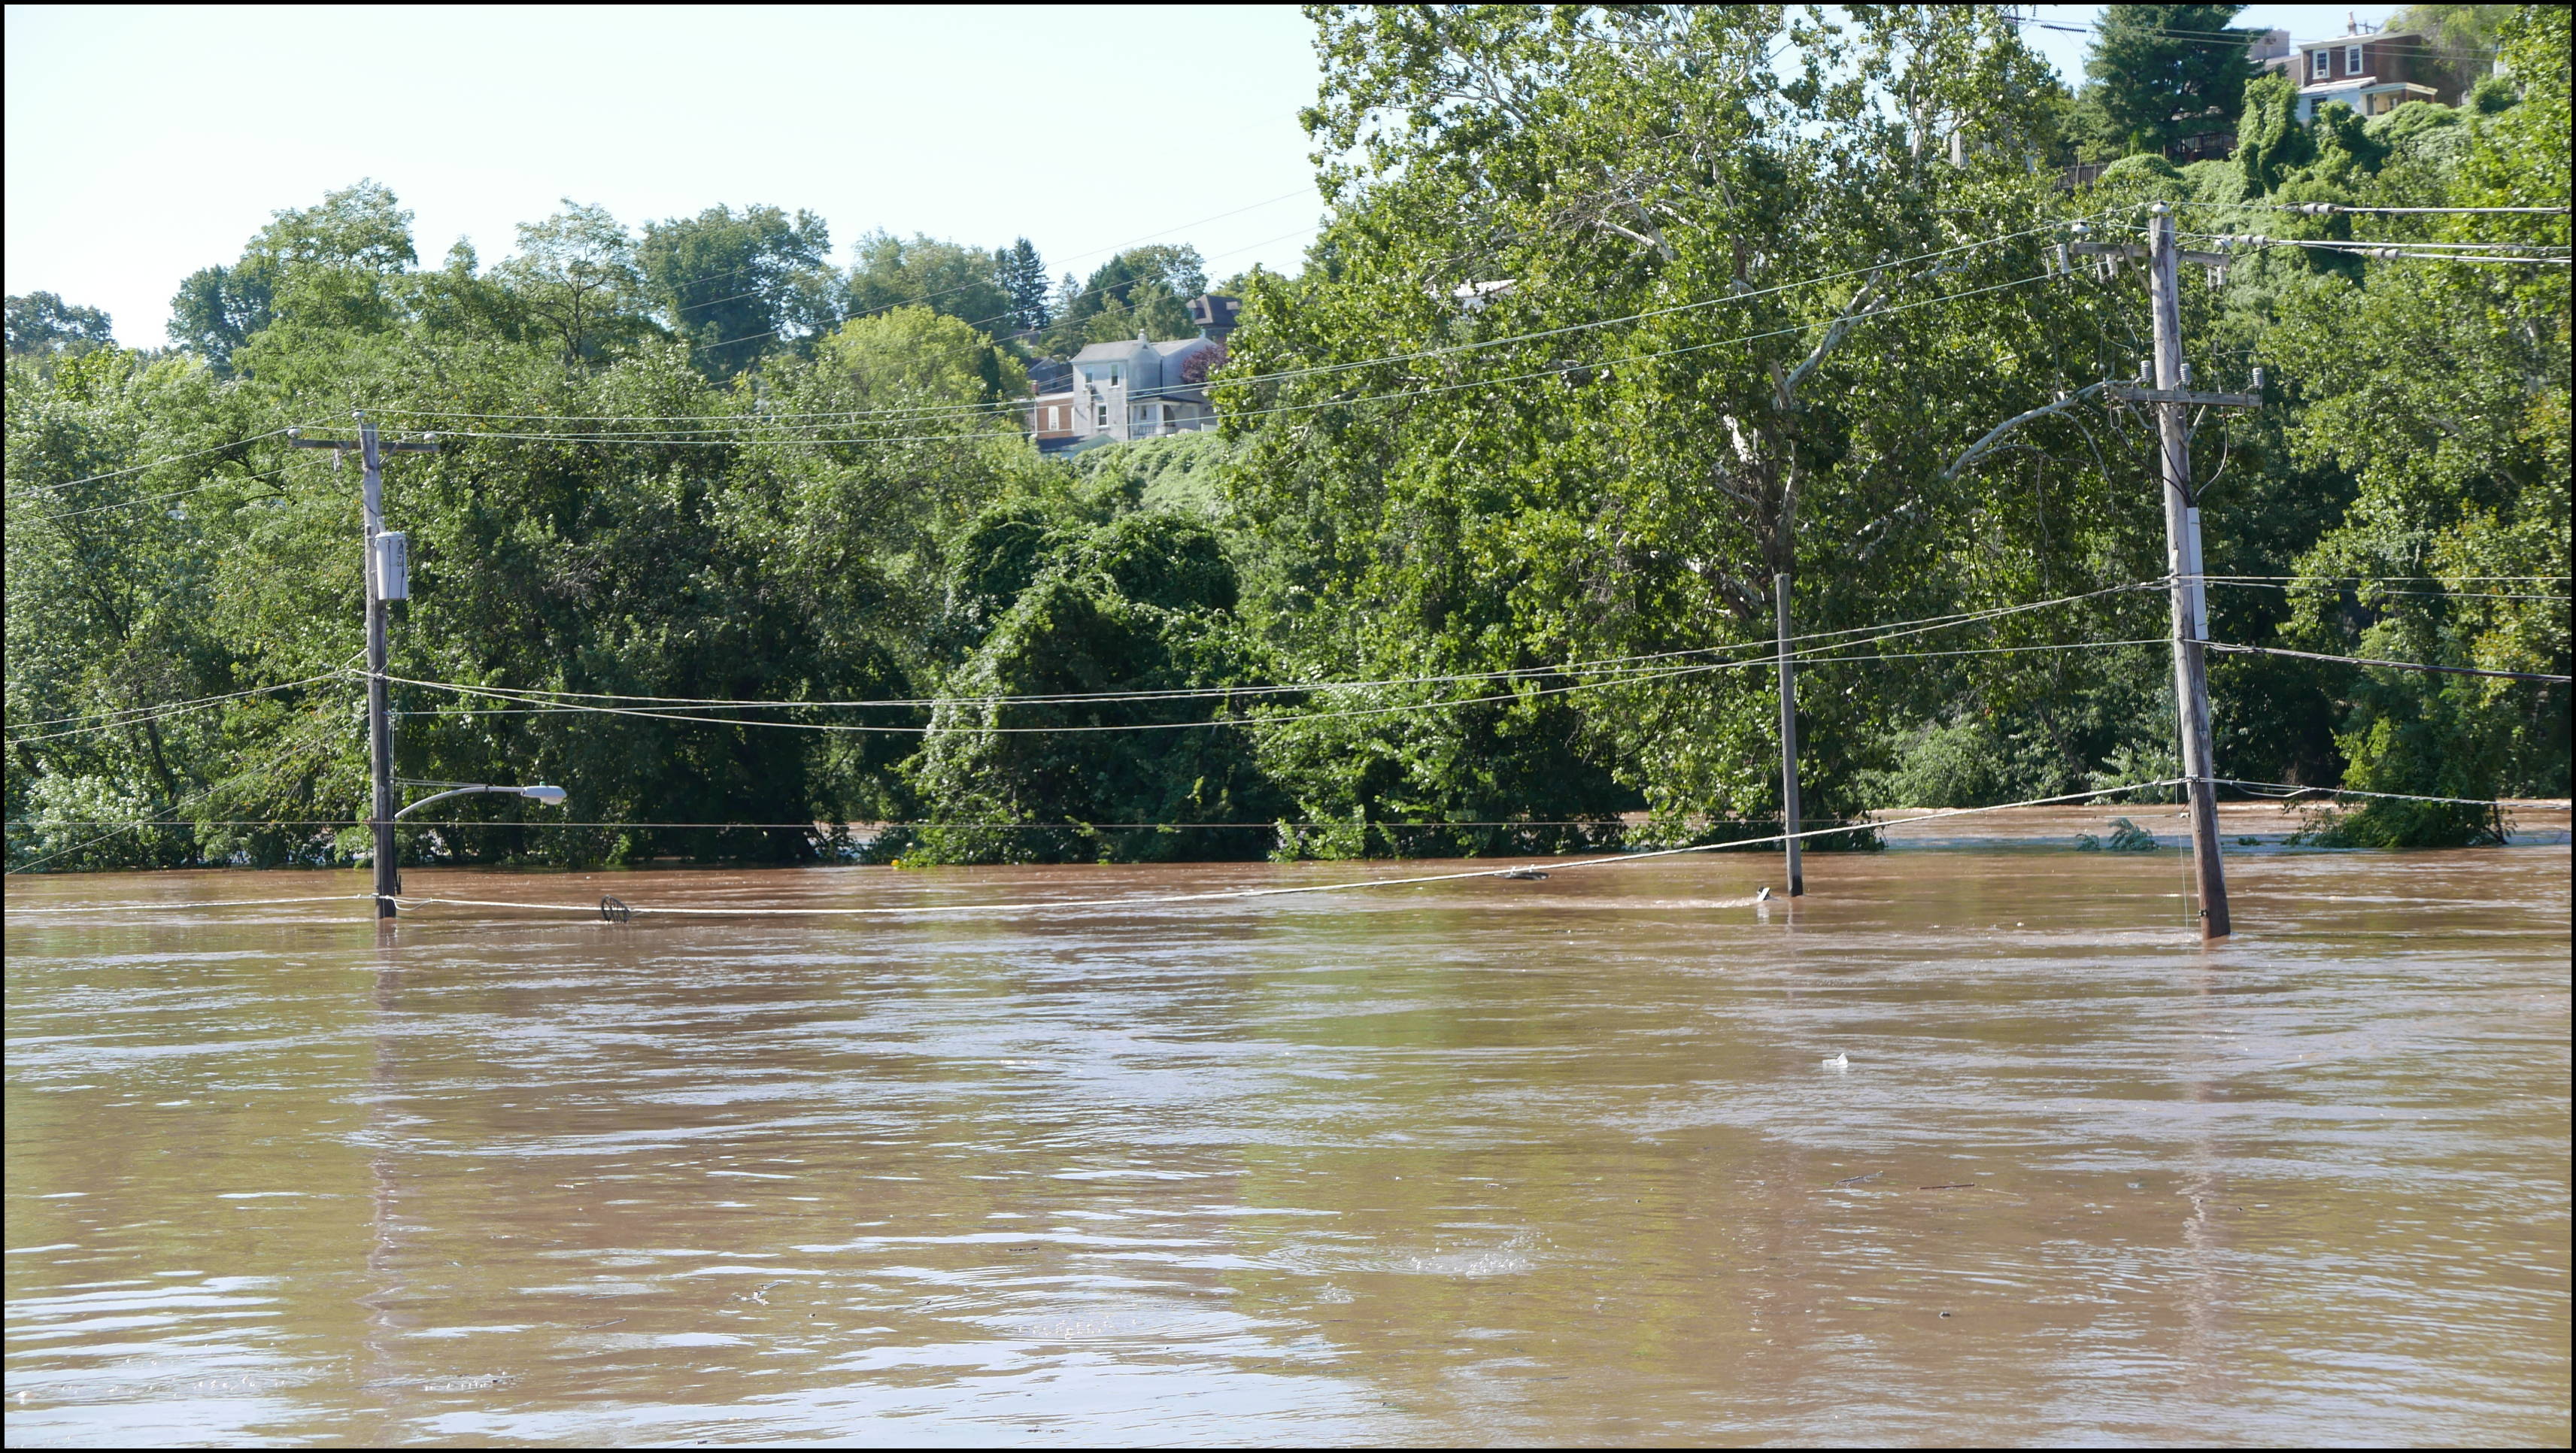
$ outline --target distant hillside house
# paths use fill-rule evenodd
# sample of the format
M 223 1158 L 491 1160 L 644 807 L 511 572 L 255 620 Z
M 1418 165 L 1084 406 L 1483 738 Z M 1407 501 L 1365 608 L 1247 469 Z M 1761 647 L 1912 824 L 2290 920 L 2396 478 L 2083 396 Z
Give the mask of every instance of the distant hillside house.
M 1043 453 L 1070 452 L 1102 444 L 1215 428 L 1216 416 L 1204 390 L 1208 376 L 1226 357 L 1225 335 L 1231 332 L 1241 304 L 1236 299 L 1210 294 L 1191 300 L 1188 307 L 1201 332 L 1194 338 L 1155 342 L 1141 332 L 1136 339 L 1087 345 L 1070 361 L 1069 372 L 1046 378 L 1047 390 L 1028 402 L 1030 432 Z
M 2331 41 L 2301 42 L 2288 71 L 2298 83 L 2298 119 L 2312 122 L 2319 106 L 2340 100 L 2365 117 L 2383 114 L 2412 99 L 2455 105 L 2461 97 L 2446 67 L 2441 64 L 2434 37 L 2409 31 L 2372 34 L 2353 33 Z

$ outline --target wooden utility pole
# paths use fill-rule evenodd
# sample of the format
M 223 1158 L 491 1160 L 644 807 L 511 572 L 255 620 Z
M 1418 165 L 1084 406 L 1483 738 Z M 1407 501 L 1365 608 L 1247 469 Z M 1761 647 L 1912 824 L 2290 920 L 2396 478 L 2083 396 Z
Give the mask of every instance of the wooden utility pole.
M 1791 638 L 1790 627 L 1791 576 L 1786 572 L 1775 574 L 1778 688 L 1781 724 L 1782 798 L 1787 896 L 1794 898 L 1803 895 L 1800 843 L 1801 809 L 1797 761 L 1794 669 L 1790 653 Z
M 400 882 L 395 834 L 394 741 L 389 707 L 387 621 L 389 599 L 407 599 L 407 536 L 383 529 L 382 464 L 386 452 L 436 452 L 436 442 L 381 444 L 374 424 L 358 411 L 358 440 L 309 440 L 298 434 L 290 441 L 298 447 L 359 451 L 363 468 L 363 542 L 365 566 L 368 741 L 372 783 L 370 819 L 374 895 L 379 919 L 396 918 Z
M 2206 628 L 2198 518 L 2189 478 L 2188 400 L 2180 396 L 2190 388 L 2181 342 L 2175 221 L 2169 208 L 2157 203 L 2150 219 L 2150 286 L 2154 352 L 2155 413 L 2159 437 L 2169 555 L 2177 704 L 2203 937 L 2216 940 L 2232 932 L 2215 810 L 2210 712 L 2203 642 Z

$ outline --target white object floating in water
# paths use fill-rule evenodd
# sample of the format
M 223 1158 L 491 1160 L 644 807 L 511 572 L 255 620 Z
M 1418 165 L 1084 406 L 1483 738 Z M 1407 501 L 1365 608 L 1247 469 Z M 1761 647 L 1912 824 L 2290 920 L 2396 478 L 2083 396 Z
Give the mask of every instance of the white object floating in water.
M 1770 888 L 1766 885 L 1761 887 L 1757 893 L 1755 902 L 1766 902 L 1773 896 Z
M 1834 1056 L 1822 1060 L 1822 1066 L 1829 1069 L 1844 1070 L 1849 1068 L 1849 1061 L 1846 1053 L 1839 1052 Z

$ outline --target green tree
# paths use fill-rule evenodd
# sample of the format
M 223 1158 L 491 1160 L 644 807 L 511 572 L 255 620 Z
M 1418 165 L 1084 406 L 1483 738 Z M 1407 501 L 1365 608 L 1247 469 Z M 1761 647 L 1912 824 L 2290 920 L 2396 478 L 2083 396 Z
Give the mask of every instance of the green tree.
M 1255 282 L 1231 368 L 1289 380 L 1219 387 L 1230 410 L 1270 416 L 1234 473 L 1238 503 L 1269 539 L 1262 605 L 1305 672 L 1324 678 L 1542 672 L 1471 708 L 1316 723 L 1321 743 L 1274 767 L 1315 818 L 1490 819 L 1517 801 L 1556 819 L 1598 817 L 1644 802 L 1673 820 L 1776 812 L 1771 688 L 1750 670 L 1608 680 L 1549 663 L 1747 648 L 1772 633 L 1774 576 L 1792 576 L 1800 628 L 1827 629 L 2155 574 L 2157 551 L 2140 530 L 2105 520 L 2075 559 L 2040 545 L 2098 512 L 2103 482 L 2069 469 L 2039 493 L 2014 469 L 1950 467 L 1993 424 L 2101 377 L 2087 291 L 2033 288 L 2042 242 L 2012 242 L 2058 206 L 2029 160 L 2051 136 L 2040 62 L 1989 12 L 1875 9 L 1847 32 L 1750 8 L 1597 12 L 1448 8 L 1325 12 L 1323 100 L 1308 118 L 1321 152 L 1353 159 L 1331 175 L 1339 209 L 1299 283 Z M 1814 811 L 1856 807 L 1892 712 L 1936 705 L 1935 680 L 1847 670 L 1814 694 L 1805 735 Z M 2090 453 L 2068 420 L 2038 447 Z M 1960 530 L 1987 543 L 1954 553 Z
M 237 263 L 199 270 L 184 281 L 172 301 L 171 341 L 229 372 L 235 352 L 276 322 L 292 321 L 307 329 L 381 331 L 400 317 L 401 303 L 392 282 L 417 261 L 410 229 L 412 218 L 390 189 L 369 179 L 330 193 L 315 208 L 282 210 L 250 241 Z
M 922 306 L 911 306 L 852 319 L 832 336 L 821 354 L 826 361 L 848 371 L 860 398 L 887 416 L 919 415 L 944 427 L 967 427 L 1009 419 L 993 407 L 1027 395 L 1027 374 L 1015 358 L 969 324 Z
M 648 223 L 635 256 L 667 330 L 689 343 L 692 358 L 709 378 L 728 379 L 743 372 L 777 343 L 838 320 L 836 279 L 829 265 L 829 230 L 821 218 L 800 210 L 792 217 L 775 206 L 755 205 L 741 212 L 720 204 L 692 217 Z
M 1069 354 L 1086 343 L 1132 338 L 1140 331 L 1157 340 L 1185 337 L 1196 331 L 1186 312 L 1186 300 L 1207 291 L 1204 261 L 1193 246 L 1159 244 L 1123 251 L 1096 270 L 1079 288 L 1065 287 L 1049 339 L 1056 352 Z
M 950 684 L 959 701 L 939 709 L 910 775 L 934 814 L 918 856 L 931 861 L 1167 860 L 1262 856 L 1271 847 L 1266 825 L 1282 806 L 1238 726 L 1191 725 L 1242 714 L 1206 697 L 1024 705 L 1005 698 L 1122 691 L 1146 694 L 1250 682 L 1261 664 L 1234 622 L 1238 580 L 1222 541 L 1208 524 L 1185 516 L 1151 512 L 1122 515 L 1079 536 L 1048 539 L 1025 514 L 982 521 L 960 591 L 1012 599 Z
M 2565 579 L 2569 572 L 2569 291 L 2564 269 L 2495 267 L 2405 259 L 2319 279 L 2293 299 L 2267 346 L 2306 390 L 2297 444 L 2310 457 L 2340 464 L 2359 484 L 2354 505 L 2302 561 L 2300 628 L 2315 646 L 2362 656 L 2564 674 L 2570 665 Z M 2566 687 L 2364 670 L 2354 678 L 2340 735 L 2351 785 L 2376 791 L 2470 798 L 2567 791 L 2569 711 Z M 2469 119 L 2469 147 L 2440 201 L 2459 206 L 2561 206 L 2568 194 L 2568 21 L 2564 9 L 2525 7 L 2505 30 L 2505 57 L 2523 92 L 2519 105 Z M 2336 828 L 2339 839 L 2381 845 L 2429 845 L 2475 839 L 2491 828 L 2480 808 L 2392 800 L 2369 803 Z M 2429 241 L 2568 244 L 2565 215 L 2451 216 L 2422 223 Z M 2425 182 L 2394 169 L 2359 185 L 2406 187 L 2405 200 L 2421 204 Z
M 2381 30 L 2390 35 L 2413 33 L 2425 37 L 2422 52 L 2417 57 L 2419 79 L 2438 81 L 2445 89 L 2464 93 L 2486 77 L 2500 53 L 2505 31 L 2520 7 L 2506 4 L 2426 3 L 2405 6 L 2390 17 Z
M 651 335 L 644 275 L 636 263 L 634 241 L 627 229 L 602 207 L 577 204 L 566 197 L 563 210 L 542 222 L 518 226 L 519 251 L 497 269 L 497 278 L 560 345 L 566 365 L 600 363 L 613 349 Z
M 2228 129 L 2238 115 L 2245 88 L 2258 72 L 2246 49 L 2256 32 L 2230 27 L 2243 5 L 2126 4 L 2104 7 L 2087 58 L 2082 106 L 2099 117 L 2100 141 L 2113 149 L 2110 154 L 2161 153 L 2186 136 Z
M 1008 325 L 1013 331 L 1032 332 L 1043 329 L 1053 318 L 1048 299 L 1049 285 L 1044 263 L 1029 239 L 1021 236 L 1012 246 L 997 255 L 997 276 L 1012 305 Z
M 2266 196 L 2278 188 L 2296 170 L 2315 160 L 2314 138 L 2297 116 L 2297 82 L 2285 76 L 2267 75 L 2254 80 L 2245 91 L 2235 156 L 2242 178 L 2246 198 Z
M 917 235 L 908 241 L 881 230 L 864 235 L 857 244 L 846 284 L 845 313 L 852 317 L 902 308 L 925 308 L 995 335 L 1008 329 L 1016 304 L 1001 272 L 1007 256 Z
M 115 344 L 110 316 L 100 309 L 66 304 L 58 294 L 40 291 L 25 295 L 9 295 L 6 301 L 6 350 L 10 356 L 73 356 Z

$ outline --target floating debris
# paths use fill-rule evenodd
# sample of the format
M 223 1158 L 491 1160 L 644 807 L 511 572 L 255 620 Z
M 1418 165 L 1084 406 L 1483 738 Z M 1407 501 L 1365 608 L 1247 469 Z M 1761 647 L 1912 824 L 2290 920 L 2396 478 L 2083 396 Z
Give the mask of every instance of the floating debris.
M 2155 837 L 2126 817 L 2111 820 L 2112 832 L 2107 842 L 2093 834 L 2078 834 L 2075 847 L 2080 851 L 2105 851 L 2125 853 L 2154 852 L 2158 847 Z

